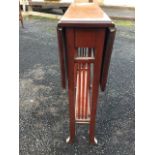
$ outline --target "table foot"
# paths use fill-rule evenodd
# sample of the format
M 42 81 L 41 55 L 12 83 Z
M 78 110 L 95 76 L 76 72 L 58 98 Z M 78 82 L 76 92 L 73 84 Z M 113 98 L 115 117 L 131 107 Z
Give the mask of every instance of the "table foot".
M 73 138 L 70 137 L 70 136 L 66 139 L 66 143 L 68 143 L 72 144 L 73 142 Z
M 98 144 L 98 141 L 96 137 L 95 136 L 93 140 L 90 140 L 90 143 L 93 144 Z

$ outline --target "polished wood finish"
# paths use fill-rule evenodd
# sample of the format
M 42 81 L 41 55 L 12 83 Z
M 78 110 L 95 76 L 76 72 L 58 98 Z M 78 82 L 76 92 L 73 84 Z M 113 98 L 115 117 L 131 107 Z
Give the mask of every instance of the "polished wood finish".
M 79 65 L 74 64 L 78 67 L 74 70 L 76 73 L 76 78 L 77 76 L 76 83 L 76 87 L 75 104 L 75 119 L 77 123 L 84 122 L 89 122 L 90 120 L 90 89 L 89 87 L 90 83 L 89 79 L 88 72 L 90 72 L 90 68 L 87 67 L 89 66 L 85 64 L 84 66 L 79 63 L 77 64 Z
M 89 135 L 91 143 L 96 143 L 95 134 L 95 121 L 97 109 L 97 105 L 99 85 L 104 92 L 107 80 L 109 64 L 112 51 L 112 47 L 115 35 L 115 26 L 108 16 L 104 13 L 100 7 L 93 3 L 84 3 L 82 4 L 71 4 L 69 8 L 65 14 L 59 22 L 57 27 L 58 37 L 59 50 L 60 64 L 62 80 L 62 87 L 66 89 L 66 83 L 68 83 L 69 108 L 70 118 L 70 136 L 67 140 L 68 142 L 73 143 L 75 135 L 75 123 L 83 124 L 88 123 L 89 125 Z
M 63 29 L 62 28 L 58 28 L 57 31 L 58 41 L 59 51 L 60 65 L 61 75 L 63 75 L 61 80 L 61 84 L 64 89 L 66 88 L 66 80 L 65 65 L 65 59 L 64 61 L 65 56 L 64 53 L 65 55 L 64 49 L 65 51 L 64 46 L 64 42 L 63 37 L 64 39 L 63 34 Z
M 90 142 L 92 143 L 96 143 L 94 142 L 95 130 L 95 122 L 97 107 L 98 91 L 100 79 L 100 75 L 101 67 L 103 52 L 104 44 L 105 34 L 105 30 L 97 30 L 95 39 L 96 37 L 95 53 L 95 60 L 93 74 L 94 75 L 92 89 L 92 99 L 91 116 L 89 133 L 90 135 Z
M 67 23 L 65 22 L 74 23 L 79 23 L 77 22 L 84 23 L 89 23 L 96 22 L 94 23 L 101 22 L 99 23 L 111 22 L 111 20 L 101 8 L 97 5 L 93 3 L 74 3 L 70 5 L 70 6 L 64 15 L 61 20 L 61 23 Z
M 96 32 L 91 29 L 77 29 L 75 32 L 75 47 L 87 47 L 91 48 L 95 46 L 95 36 Z
M 108 28 L 107 31 L 105 46 L 104 51 L 105 51 L 104 54 L 104 59 L 102 61 L 101 80 L 100 78 L 101 82 L 100 80 L 101 90 L 104 91 L 105 91 L 106 87 L 107 80 L 108 76 L 108 73 L 110 62 L 112 52 L 114 41 L 116 30 L 116 28 Z

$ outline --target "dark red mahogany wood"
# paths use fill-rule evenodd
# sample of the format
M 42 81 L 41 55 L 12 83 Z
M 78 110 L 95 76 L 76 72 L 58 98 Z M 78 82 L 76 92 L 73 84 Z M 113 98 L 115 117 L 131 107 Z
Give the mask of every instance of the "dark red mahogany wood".
M 68 142 L 73 143 L 75 135 L 75 123 L 83 124 L 88 123 L 89 125 L 89 135 L 91 143 L 96 143 L 95 132 L 95 121 L 97 109 L 97 101 L 98 97 L 99 85 L 104 92 L 107 80 L 111 54 L 114 41 L 115 33 L 116 29 L 114 24 L 111 20 L 107 15 L 97 4 L 91 3 L 72 3 L 68 9 L 65 14 L 59 22 L 57 26 L 58 41 L 59 49 L 60 67 L 61 71 L 62 87 L 65 88 L 68 83 L 69 108 L 70 122 L 70 136 L 67 140 Z

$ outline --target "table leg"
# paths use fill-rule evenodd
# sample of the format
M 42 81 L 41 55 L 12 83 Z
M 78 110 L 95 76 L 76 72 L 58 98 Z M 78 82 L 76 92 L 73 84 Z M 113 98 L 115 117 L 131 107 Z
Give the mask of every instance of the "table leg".
M 74 81 L 75 81 L 74 78 L 74 58 L 75 52 L 74 43 L 72 42 L 74 39 L 74 29 L 67 29 L 66 32 L 67 36 L 66 34 L 67 46 L 67 53 L 69 61 L 68 62 L 68 87 L 69 103 L 69 107 L 70 123 L 70 136 L 67 140 L 67 142 L 72 143 L 73 143 L 75 135 L 75 94 L 74 89 L 75 91 L 74 84 L 75 86 Z
M 98 92 L 100 80 L 100 75 L 101 67 L 102 57 L 101 52 L 103 55 L 103 48 L 104 44 L 105 32 L 104 30 L 100 31 L 97 31 L 96 34 L 97 38 L 96 36 L 96 46 L 94 50 L 95 50 L 95 59 L 93 75 L 94 76 L 93 79 L 92 94 L 92 98 L 91 115 L 90 126 L 89 131 L 90 139 L 90 143 L 96 143 L 95 132 L 95 121 L 97 108 Z

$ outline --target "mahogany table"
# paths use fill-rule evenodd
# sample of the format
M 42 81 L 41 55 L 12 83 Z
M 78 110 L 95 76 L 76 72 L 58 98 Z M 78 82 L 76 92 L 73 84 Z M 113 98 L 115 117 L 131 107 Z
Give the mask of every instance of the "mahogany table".
M 91 143 L 97 143 L 97 139 L 95 137 L 95 122 L 97 107 L 97 103 L 99 87 L 100 86 L 102 91 L 105 91 L 108 74 L 108 71 L 116 29 L 114 24 L 111 20 L 107 15 L 97 4 L 93 3 L 72 3 L 66 12 L 59 22 L 57 26 L 58 41 L 60 62 L 62 87 L 65 89 L 68 85 L 69 106 L 70 122 L 70 135 L 66 142 L 73 143 L 75 135 L 75 123 L 85 124 L 85 123 L 89 124 L 89 135 Z

